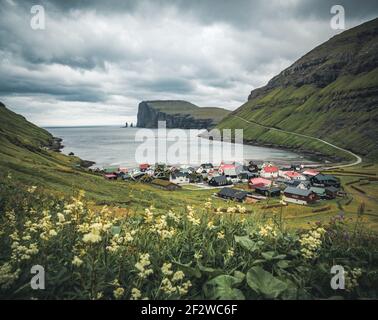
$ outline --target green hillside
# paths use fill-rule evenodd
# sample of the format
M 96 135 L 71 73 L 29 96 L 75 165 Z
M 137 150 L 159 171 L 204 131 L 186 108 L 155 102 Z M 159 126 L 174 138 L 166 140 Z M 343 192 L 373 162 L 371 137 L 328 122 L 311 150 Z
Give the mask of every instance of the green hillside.
M 23 186 L 38 186 L 51 193 L 61 196 L 67 196 L 78 190 L 84 190 L 90 200 L 99 205 L 105 204 L 123 207 L 133 211 L 141 210 L 153 204 L 156 208 L 170 208 L 184 202 L 190 204 L 200 204 L 209 197 L 212 191 L 205 191 L 200 193 L 193 191 L 162 192 L 150 185 L 138 183 L 117 181 L 107 181 L 100 175 L 92 173 L 80 167 L 81 159 L 64 155 L 58 152 L 52 151 L 45 147 L 53 141 L 52 135 L 45 130 L 40 128 L 29 122 L 23 117 L 11 111 L 0 102 L 0 183 L 4 183 L 9 179 Z
M 313 151 L 348 159 L 348 155 L 320 142 L 263 128 L 259 124 L 284 130 L 308 135 L 319 138 L 366 157 L 373 159 L 378 156 L 378 147 L 377 143 L 378 127 L 378 18 L 334 37 L 305 55 L 288 68 L 275 77 L 264 87 L 252 91 L 247 102 L 224 119 L 217 127 L 221 129 L 226 128 L 244 128 L 244 138 L 247 142 L 293 148 L 299 151 Z M 238 116 L 255 124 L 250 124 L 237 118 Z

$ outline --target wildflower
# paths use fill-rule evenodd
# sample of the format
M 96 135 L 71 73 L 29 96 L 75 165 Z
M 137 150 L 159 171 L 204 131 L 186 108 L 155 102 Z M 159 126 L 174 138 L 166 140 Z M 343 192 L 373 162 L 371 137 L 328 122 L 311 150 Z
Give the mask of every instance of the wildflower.
M 190 280 L 189 280 L 185 282 L 180 286 L 178 287 L 179 293 L 180 295 L 184 295 L 187 294 L 189 289 L 192 285 Z
M 320 248 L 322 244 L 322 240 L 321 239 L 322 237 L 325 233 L 326 232 L 324 228 L 319 227 L 313 230 L 311 230 L 307 233 L 302 235 L 299 241 L 301 245 L 301 253 L 304 258 L 309 260 L 315 258 L 317 255 L 317 253 Z
M 172 294 L 176 292 L 176 287 L 173 286 L 171 281 L 167 278 L 164 278 L 162 281 L 161 285 L 161 289 L 164 293 L 168 294 Z
M 234 250 L 235 249 L 231 248 L 227 250 L 227 257 L 229 258 L 234 256 Z
M 57 232 L 53 229 L 52 228 L 49 232 L 49 234 L 52 238 L 53 237 L 57 235 Z
M 210 230 L 212 230 L 216 228 L 214 225 L 214 222 L 211 220 L 210 220 L 207 225 L 207 229 Z
M 194 254 L 194 258 L 198 260 L 202 258 L 204 256 L 199 252 L 197 252 Z
M 212 205 L 212 203 L 208 201 L 207 203 L 206 201 L 204 205 L 205 209 L 211 209 Z
M 101 236 L 97 234 L 93 233 L 88 233 L 83 236 L 83 242 L 88 243 L 96 243 L 101 241 Z
M 173 273 L 172 269 L 171 271 L 172 265 L 171 263 L 164 263 L 161 269 L 163 274 L 168 275 L 174 274 Z
M 172 281 L 174 282 L 182 280 L 185 276 L 185 274 L 181 271 L 177 271 L 173 274 Z
M 0 266 L 0 288 L 4 290 L 9 288 L 18 278 L 22 270 L 18 269 L 16 271 L 12 271 L 12 265 L 8 262 Z
M 264 226 L 261 226 L 259 231 L 259 235 L 266 238 L 276 238 L 278 234 L 276 228 L 273 224 L 269 223 Z
M 144 219 L 145 223 L 151 223 L 153 220 L 153 214 L 150 209 L 146 208 L 145 211 Z
M 187 217 L 188 221 L 192 223 L 195 227 L 196 226 L 200 224 L 200 219 L 195 217 L 193 209 L 191 206 L 186 207 L 188 208 L 188 213 Z
M 143 279 L 148 277 L 149 275 L 153 273 L 153 271 L 151 268 L 147 268 L 151 265 L 151 263 L 149 259 L 150 257 L 148 253 L 144 253 L 146 254 L 140 254 L 139 260 L 135 265 L 136 269 L 139 270 L 138 276 Z
M 227 209 L 227 213 L 235 213 L 236 212 L 236 208 L 234 207 L 228 207 Z
M 223 231 L 221 231 L 217 233 L 217 238 L 220 239 L 224 239 L 225 237 L 225 235 Z
M 122 298 L 122 297 L 124 293 L 124 289 L 121 287 L 118 288 L 113 291 L 113 294 L 116 299 L 118 299 Z
M 83 263 L 83 261 L 77 256 L 75 256 L 72 262 L 73 265 L 77 267 L 81 266 Z
M 345 288 L 348 292 L 352 292 L 357 286 L 358 288 L 358 280 L 361 276 L 362 275 L 362 271 L 361 268 L 354 268 L 350 271 L 346 271 L 344 272 L 345 282 Z
M 237 211 L 242 214 L 246 212 L 246 208 L 240 205 L 237 205 Z
M 142 295 L 140 290 L 136 288 L 133 288 L 131 291 L 131 300 L 136 300 L 140 299 Z
M 61 213 L 57 213 L 57 215 L 59 223 L 61 223 L 65 222 L 65 216 Z
M 28 188 L 27 191 L 28 192 L 32 194 L 33 193 L 34 193 L 37 188 L 36 186 L 32 186 Z

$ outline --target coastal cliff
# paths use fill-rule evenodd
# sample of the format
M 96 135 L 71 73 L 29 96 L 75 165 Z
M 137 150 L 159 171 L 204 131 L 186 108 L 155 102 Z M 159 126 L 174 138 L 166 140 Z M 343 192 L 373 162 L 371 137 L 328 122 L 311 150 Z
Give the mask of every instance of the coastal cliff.
M 226 116 L 229 114 L 229 111 L 221 108 L 201 108 L 193 104 L 186 101 L 176 100 L 161 100 L 157 101 L 142 101 L 139 105 L 137 119 L 137 127 L 152 128 L 158 128 L 158 121 L 166 121 L 166 127 L 169 128 L 196 129 L 208 129 L 212 128 Z

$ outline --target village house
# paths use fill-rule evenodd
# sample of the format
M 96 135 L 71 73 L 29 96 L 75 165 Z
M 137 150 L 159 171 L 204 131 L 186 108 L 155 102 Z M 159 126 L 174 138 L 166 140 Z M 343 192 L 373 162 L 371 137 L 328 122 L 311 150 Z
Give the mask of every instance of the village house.
M 153 179 L 151 182 L 152 185 L 158 188 L 165 190 L 166 190 L 172 191 L 177 190 L 182 188 L 178 185 L 169 181 L 160 179 Z
M 321 199 L 325 199 L 327 195 L 326 194 L 325 188 L 317 187 L 311 187 L 309 190 L 313 192 L 317 195 L 317 197 Z
M 249 186 L 252 190 L 253 189 L 257 187 L 268 187 L 272 185 L 272 181 L 267 179 L 261 178 L 252 178 L 251 180 L 250 178 Z
M 260 172 L 260 176 L 263 178 L 273 179 L 274 178 L 278 178 L 279 168 L 273 165 L 269 164 L 264 166 L 263 166 Z
M 266 197 L 279 197 L 281 194 L 281 189 L 277 187 L 270 188 L 268 187 L 256 187 L 255 190 L 255 192 Z
M 308 179 L 303 175 L 296 171 L 293 171 L 279 170 L 279 176 L 289 180 L 299 180 L 303 181 Z
M 224 186 L 229 185 L 232 183 L 226 177 L 222 175 L 223 176 L 216 176 L 211 178 L 208 182 L 209 185 L 214 186 Z
M 306 169 L 306 170 L 302 172 L 302 174 L 310 177 L 318 175 L 320 172 L 313 169 Z
M 292 187 L 287 187 L 283 192 L 283 201 L 298 204 L 305 205 L 313 203 L 317 200 L 317 197 L 315 193 L 309 190 L 305 190 Z
M 169 181 L 176 184 L 183 184 L 188 183 L 190 182 L 189 175 L 189 174 L 179 171 L 180 172 L 175 172 L 171 173 Z
M 300 189 L 307 190 L 309 190 L 311 187 L 311 182 L 307 180 L 305 181 L 300 181 L 300 182 L 296 187 Z
M 254 173 L 247 171 L 243 171 L 238 174 L 238 179 L 242 182 L 246 183 L 250 181 L 250 179 L 254 178 L 258 176 L 256 173 Z
M 331 186 L 330 187 L 326 187 L 325 190 L 327 197 L 327 198 L 332 199 L 336 198 L 339 194 L 339 192 L 340 192 L 338 188 Z
M 337 188 L 341 187 L 340 186 L 340 181 L 334 176 L 330 175 L 318 174 L 318 175 L 311 177 L 310 180 L 313 186 L 326 187 L 333 186 Z
M 240 190 L 229 188 L 223 188 L 223 189 L 219 191 L 217 195 L 222 198 L 224 199 L 236 201 L 241 202 L 243 202 L 246 198 L 248 194 L 249 193 L 241 190 Z

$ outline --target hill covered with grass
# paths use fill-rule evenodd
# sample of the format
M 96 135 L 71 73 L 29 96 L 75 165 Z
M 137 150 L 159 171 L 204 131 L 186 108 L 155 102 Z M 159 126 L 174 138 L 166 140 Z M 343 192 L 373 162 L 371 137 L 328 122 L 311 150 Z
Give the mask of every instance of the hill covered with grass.
M 244 139 L 249 143 L 291 148 L 300 151 L 312 151 L 347 159 L 346 155 L 323 143 L 276 131 L 265 128 L 261 125 L 307 135 L 319 138 L 374 160 L 378 155 L 378 146 L 377 142 L 378 130 L 378 18 L 371 21 L 337 35 L 308 53 L 268 82 L 266 86 L 252 91 L 247 102 L 229 115 L 218 124 L 217 128 L 244 128 Z M 241 121 L 241 118 L 250 122 Z
M 180 100 L 158 100 L 154 101 L 144 101 L 139 104 L 137 127 L 157 128 L 158 124 L 158 121 L 166 121 L 167 128 L 200 129 L 206 128 L 207 129 L 214 127 L 218 123 L 231 112 L 222 108 L 208 107 L 199 107 L 189 102 Z

